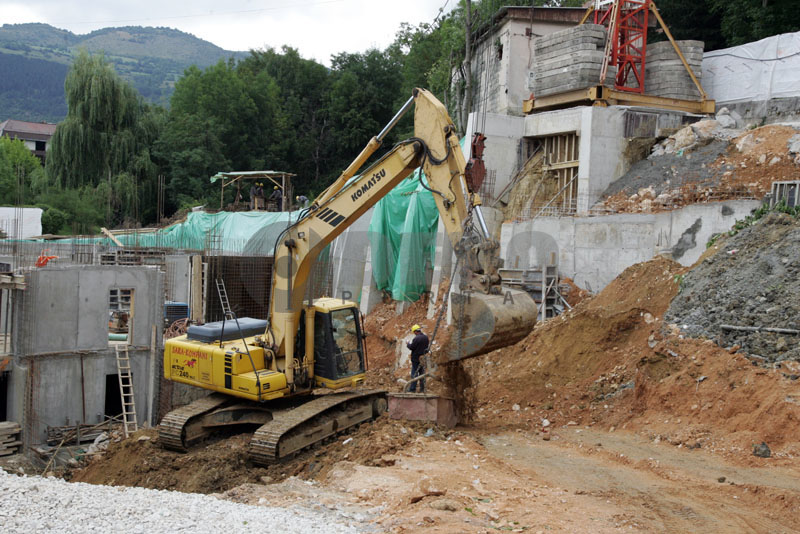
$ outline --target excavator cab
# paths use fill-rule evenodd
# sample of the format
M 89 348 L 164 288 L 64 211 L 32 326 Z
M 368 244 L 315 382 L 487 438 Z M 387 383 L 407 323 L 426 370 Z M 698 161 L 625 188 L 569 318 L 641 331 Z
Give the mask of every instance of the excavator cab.
M 363 383 L 365 372 L 365 360 L 364 331 L 359 310 L 354 303 L 335 299 L 319 299 L 314 302 L 314 373 L 316 385 L 332 389 L 357 386 Z

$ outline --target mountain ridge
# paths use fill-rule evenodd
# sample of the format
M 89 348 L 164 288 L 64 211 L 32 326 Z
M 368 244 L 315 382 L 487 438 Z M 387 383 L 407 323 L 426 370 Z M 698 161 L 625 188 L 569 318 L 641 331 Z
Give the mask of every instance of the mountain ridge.
M 103 53 L 122 77 L 131 83 L 150 102 L 166 105 L 176 82 L 187 68 L 192 65 L 204 68 L 221 60 L 244 58 L 249 52 L 227 51 L 212 43 L 180 30 L 164 27 L 127 26 L 102 28 L 85 34 L 78 34 L 43 23 L 25 23 L 21 24 L 3 24 L 0 28 L 0 71 L 6 75 L 0 77 L 0 120 L 11 118 L 22 120 L 58 122 L 67 114 L 62 87 L 67 67 L 78 50 L 84 48 L 91 53 Z M 40 76 L 46 71 L 48 62 L 56 75 Z M 36 80 L 37 86 L 31 87 L 32 80 Z

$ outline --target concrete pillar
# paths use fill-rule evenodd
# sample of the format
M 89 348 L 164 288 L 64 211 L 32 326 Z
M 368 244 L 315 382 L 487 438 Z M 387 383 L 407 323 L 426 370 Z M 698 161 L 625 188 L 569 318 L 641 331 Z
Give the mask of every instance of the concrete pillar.
M 381 295 L 373 279 L 371 264 L 371 247 L 367 244 L 366 255 L 366 259 L 364 271 L 364 275 L 359 306 L 361 311 L 366 314 L 370 312 L 382 299 Z
M 439 291 L 439 287 L 442 281 L 443 276 L 449 276 L 450 268 L 443 268 L 444 261 L 444 248 L 445 240 L 449 246 L 449 241 L 444 231 L 444 227 L 440 218 L 439 220 L 437 230 L 436 245 L 435 249 L 433 275 L 430 289 L 431 293 L 427 314 L 427 318 L 430 319 L 434 317 L 436 304 Z

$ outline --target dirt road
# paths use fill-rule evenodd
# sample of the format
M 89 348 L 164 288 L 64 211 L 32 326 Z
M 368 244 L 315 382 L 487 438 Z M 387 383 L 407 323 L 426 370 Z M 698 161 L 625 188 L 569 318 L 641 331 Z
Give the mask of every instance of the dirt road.
M 603 498 L 622 510 L 632 526 L 646 532 L 790 533 L 798 531 L 795 512 L 800 501 L 800 473 L 796 466 L 756 467 L 735 466 L 701 450 L 686 450 L 663 442 L 655 443 L 635 434 L 615 432 L 602 432 L 571 427 L 557 432 L 551 441 L 542 441 L 515 433 L 483 436 L 480 440 L 490 454 L 525 472 L 538 481 L 566 489 L 571 493 L 584 494 Z

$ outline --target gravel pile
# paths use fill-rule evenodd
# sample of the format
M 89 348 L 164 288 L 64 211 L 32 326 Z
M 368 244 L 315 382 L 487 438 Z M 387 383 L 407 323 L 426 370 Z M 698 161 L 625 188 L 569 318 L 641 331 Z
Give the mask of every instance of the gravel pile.
M 3 532 L 57 532 L 61 533 L 90 532 L 173 533 L 178 532 L 207 533 L 263 532 L 276 530 L 287 533 L 323 533 L 344 534 L 375 531 L 370 523 L 353 521 L 337 511 L 326 509 L 319 510 L 299 507 L 285 508 L 239 504 L 204 495 L 126 487 L 115 487 L 66 482 L 60 479 L 11 475 L 0 469 L 0 524 Z
M 784 214 L 770 213 L 753 225 L 724 241 L 717 253 L 685 275 L 679 293 L 673 300 L 665 317 L 667 322 L 676 324 L 684 335 L 711 339 L 723 347 L 739 346 L 742 351 L 766 364 L 786 360 L 800 360 L 800 335 L 764 332 L 723 331 L 722 325 L 800 329 L 800 227 L 800 221 Z
M 630 168 L 628 172 L 609 185 L 601 196 L 605 198 L 620 192 L 631 194 L 635 193 L 641 189 L 652 188 L 656 196 L 668 191 L 677 189 L 687 184 L 695 184 L 699 187 L 704 186 L 714 186 L 718 184 L 723 171 L 715 168 L 711 165 L 718 157 L 726 152 L 729 142 L 722 140 L 715 140 L 707 144 L 697 147 L 686 153 L 666 153 L 637 162 Z

